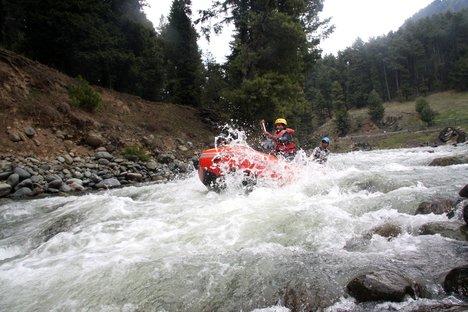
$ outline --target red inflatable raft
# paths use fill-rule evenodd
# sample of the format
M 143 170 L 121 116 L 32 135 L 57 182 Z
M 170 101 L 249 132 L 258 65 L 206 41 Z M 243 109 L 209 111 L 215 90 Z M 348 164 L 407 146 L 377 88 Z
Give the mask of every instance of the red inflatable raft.
M 247 146 L 241 145 L 228 145 L 210 149 L 203 151 L 199 159 L 199 164 L 198 171 L 199 177 L 203 184 L 209 188 L 217 191 L 223 188 L 224 178 L 229 173 L 240 172 L 245 176 L 247 181 L 256 181 L 260 178 L 271 179 L 277 181 L 281 184 L 289 182 L 293 177 L 293 171 L 289 163 L 272 155 L 261 153 Z

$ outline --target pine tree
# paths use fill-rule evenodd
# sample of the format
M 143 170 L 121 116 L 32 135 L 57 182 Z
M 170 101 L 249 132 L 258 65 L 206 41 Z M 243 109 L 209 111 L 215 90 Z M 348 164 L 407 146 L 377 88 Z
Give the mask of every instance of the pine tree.
M 339 82 L 335 81 L 332 85 L 331 91 L 332 105 L 334 109 L 335 125 L 338 131 L 340 136 L 343 136 L 347 134 L 350 128 L 350 124 L 349 117 L 345 104 L 343 90 Z
M 369 93 L 367 102 L 369 110 L 368 112 L 372 121 L 379 124 L 384 116 L 384 113 L 385 109 L 383 105 L 383 102 L 376 90 L 373 90 Z
M 199 106 L 201 99 L 203 78 L 202 77 L 202 65 L 200 52 L 197 43 L 198 35 L 190 19 L 191 11 L 190 6 L 192 0 L 174 0 L 172 4 L 168 19 L 168 23 L 163 31 L 163 37 L 165 44 L 165 54 L 167 62 L 167 76 L 168 80 L 167 85 L 168 99 L 173 102 L 186 105 Z

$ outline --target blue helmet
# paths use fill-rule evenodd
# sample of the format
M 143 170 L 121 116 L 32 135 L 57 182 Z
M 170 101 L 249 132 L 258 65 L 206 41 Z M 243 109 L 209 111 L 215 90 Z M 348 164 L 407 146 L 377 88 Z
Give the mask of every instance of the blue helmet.
M 330 144 L 330 138 L 326 136 L 322 138 L 321 141 L 325 143 Z

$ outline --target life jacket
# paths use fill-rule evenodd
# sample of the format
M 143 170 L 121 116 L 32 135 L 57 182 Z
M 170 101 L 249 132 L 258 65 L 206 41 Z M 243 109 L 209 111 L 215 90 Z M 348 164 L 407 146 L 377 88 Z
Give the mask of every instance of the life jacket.
M 274 140 L 275 144 L 275 151 L 276 153 L 287 154 L 292 154 L 296 153 L 296 147 L 295 143 L 291 140 L 292 141 L 283 142 L 279 141 L 280 138 L 286 133 L 287 133 L 292 137 L 293 137 L 295 132 L 294 130 L 290 128 L 286 128 L 286 129 L 280 131 L 276 131 Z

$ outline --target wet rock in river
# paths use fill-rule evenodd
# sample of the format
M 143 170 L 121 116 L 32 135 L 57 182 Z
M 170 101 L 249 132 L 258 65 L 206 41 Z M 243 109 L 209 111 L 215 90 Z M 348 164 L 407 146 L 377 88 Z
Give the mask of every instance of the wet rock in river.
M 75 224 L 79 223 L 80 219 L 80 217 L 73 215 L 65 215 L 56 220 L 51 224 L 42 232 L 43 240 L 46 241 L 50 240 L 51 238 L 60 233 L 70 231 Z
M 468 224 L 468 203 L 464 205 L 463 210 L 463 218 L 466 224 Z
M 459 192 L 459 196 L 462 197 L 468 198 L 468 184 L 464 186 Z
M 462 241 L 467 240 L 466 231 L 462 228 L 463 224 L 458 222 L 442 221 L 437 222 L 433 222 L 427 223 L 421 226 L 419 230 L 419 235 L 432 235 L 439 234 L 442 236 L 453 239 Z
M 348 292 L 359 302 L 376 301 L 392 301 L 401 302 L 408 296 L 414 297 L 418 295 L 418 289 L 422 288 L 408 279 L 396 273 L 389 271 L 375 271 L 358 276 L 348 283 L 347 288 Z
M 432 160 L 429 166 L 448 166 L 462 164 L 468 163 L 468 156 L 452 156 L 440 158 L 435 158 L 437 159 Z
M 395 224 L 387 223 L 373 228 L 369 233 L 370 235 L 375 234 L 388 238 L 392 238 L 396 237 L 402 233 L 402 231 L 401 227 Z
M 438 199 L 440 200 L 436 200 L 429 202 L 422 202 L 418 207 L 415 213 L 416 215 L 419 214 L 428 214 L 432 213 L 437 214 L 442 214 L 450 212 L 453 209 L 454 203 L 452 200 L 446 199 Z
M 468 265 L 464 265 L 466 266 L 459 267 L 451 270 L 446 276 L 443 283 L 443 287 L 446 292 L 450 294 L 457 294 L 464 297 L 468 297 Z

